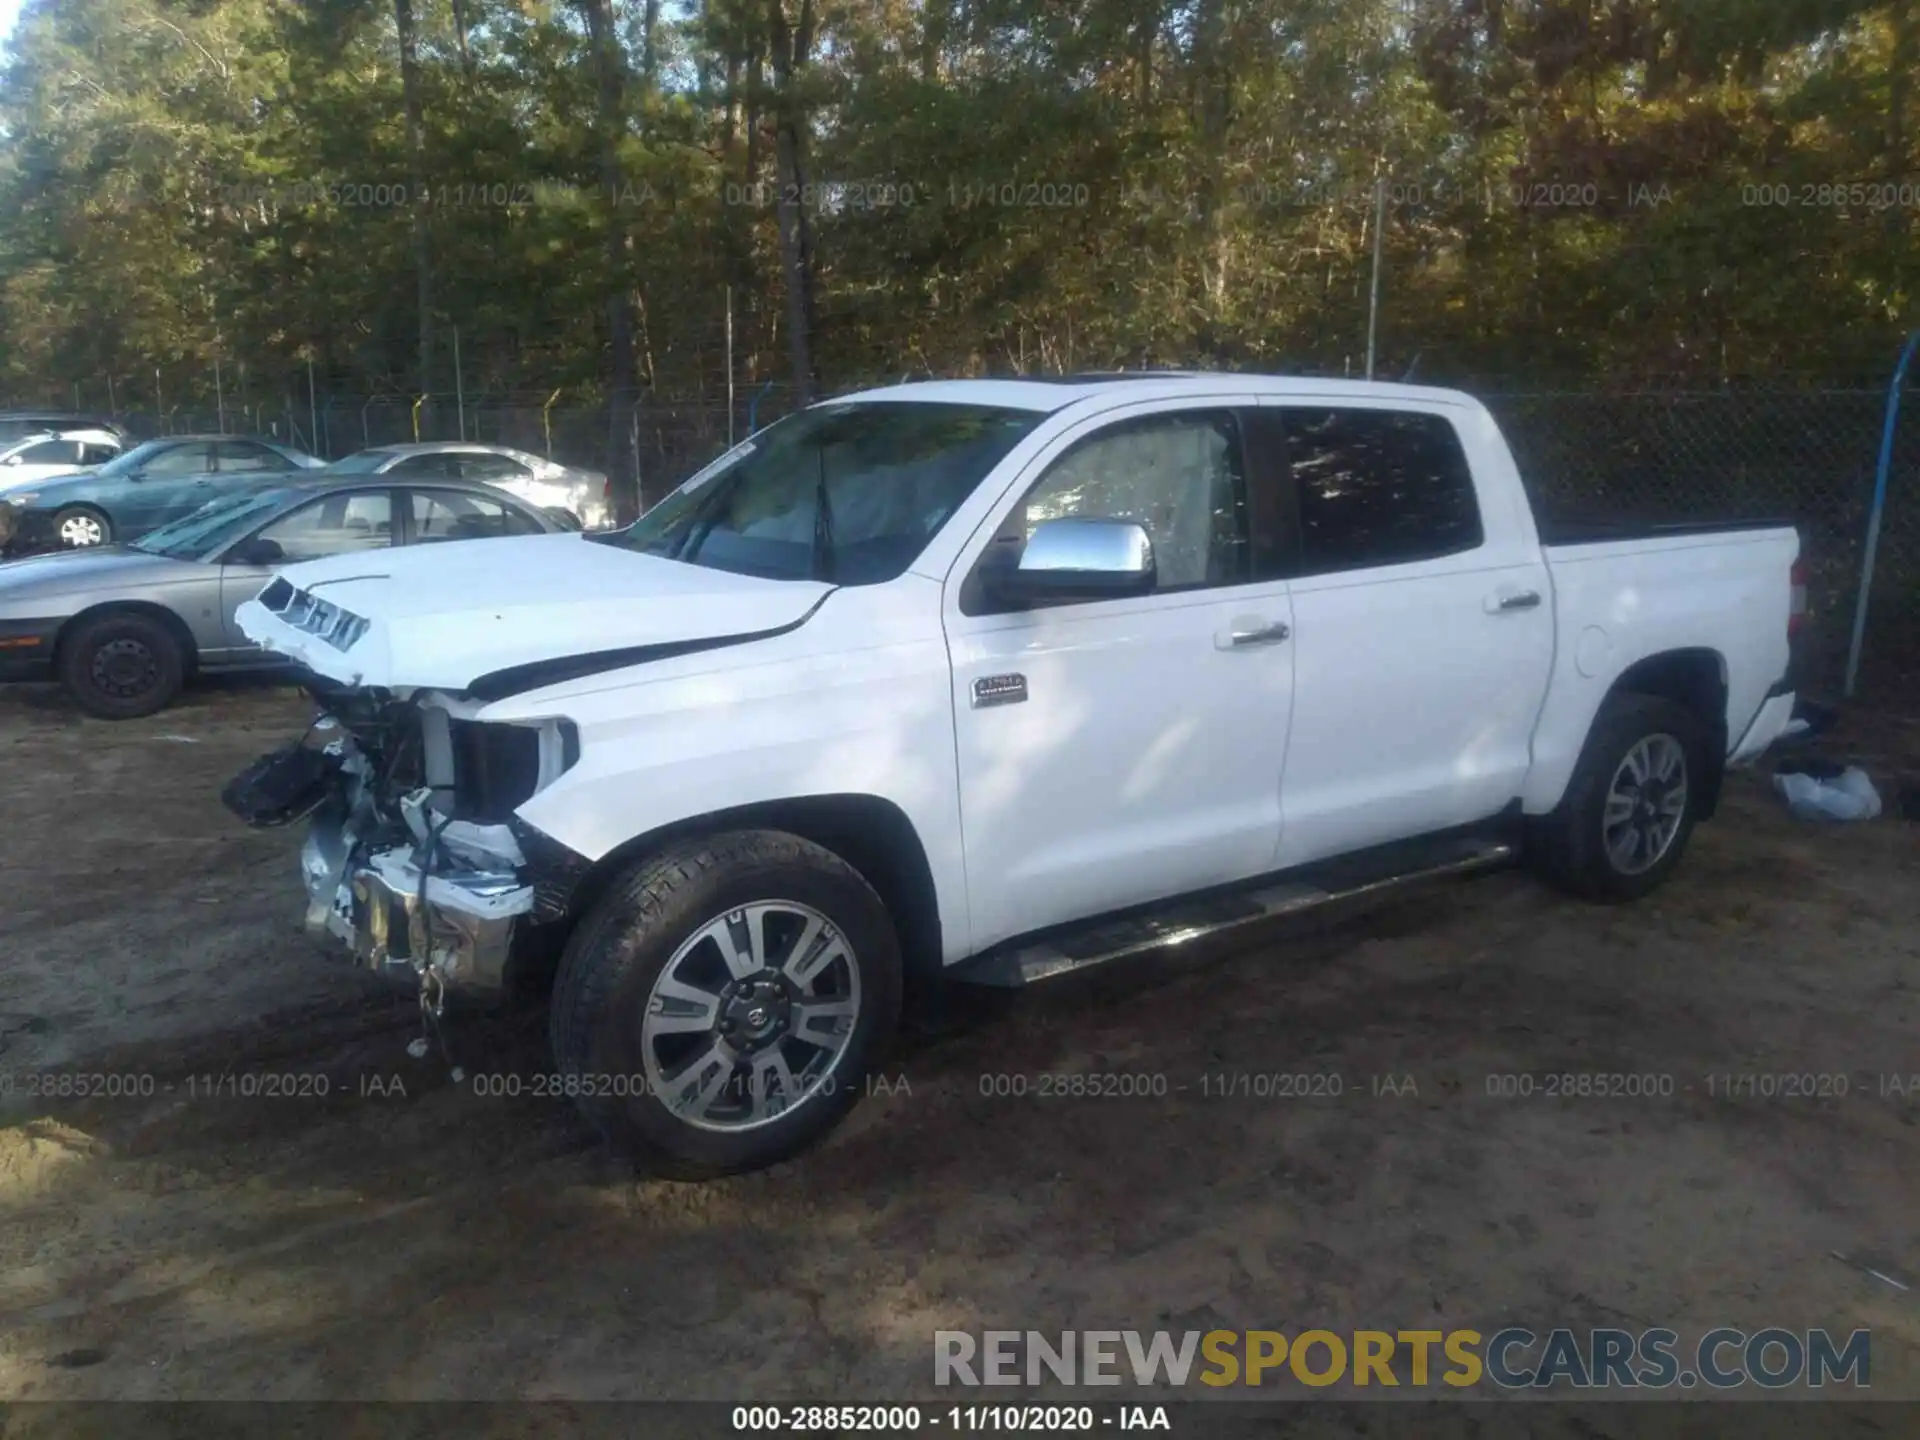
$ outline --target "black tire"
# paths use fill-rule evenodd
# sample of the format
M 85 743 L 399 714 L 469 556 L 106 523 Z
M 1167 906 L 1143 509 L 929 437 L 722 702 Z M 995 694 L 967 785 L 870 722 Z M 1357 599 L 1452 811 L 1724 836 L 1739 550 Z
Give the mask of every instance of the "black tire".
M 561 960 L 549 1020 L 557 1071 L 587 1119 L 616 1147 L 656 1175 L 695 1180 L 765 1167 L 797 1153 L 827 1133 L 853 1105 L 893 1037 L 899 1017 L 902 967 L 897 935 L 884 903 L 862 876 L 836 855 L 795 835 L 773 831 L 737 831 L 684 841 L 637 863 L 616 879 L 575 929 Z M 709 1129 L 669 1107 L 674 1079 L 660 1049 L 681 1037 L 643 1036 L 656 986 L 677 955 L 682 969 L 722 957 L 717 948 L 703 956 L 698 938 L 709 925 L 745 916 L 747 905 L 794 904 L 825 918 L 849 953 L 830 967 L 852 991 L 855 1011 L 843 1048 L 827 1063 L 826 1048 L 797 1037 L 753 1042 L 790 1050 L 827 1070 L 794 1091 L 796 1102 L 747 1128 Z M 715 1106 L 751 1107 L 753 1102 L 736 1061 L 719 1060 L 705 1074 L 727 1073 Z M 740 1042 L 715 1030 L 690 1031 L 687 1048 L 704 1057 L 708 1047 Z M 766 939 L 762 952 L 771 957 L 777 934 Z M 719 1003 L 714 1016 L 738 1015 Z
M 92 506 L 84 505 L 71 505 L 56 511 L 52 521 L 52 528 L 59 545 L 66 548 L 87 548 L 112 543 L 114 536 L 113 523 L 105 513 Z M 69 527 L 97 527 L 98 539 L 73 540 L 68 534 Z
M 99 718 L 121 720 L 150 715 L 166 707 L 180 691 L 186 670 L 186 648 L 168 625 L 150 615 L 121 610 L 82 621 L 59 642 L 57 671 L 65 690 L 84 711 Z
M 1667 698 L 1623 692 L 1609 697 L 1597 715 L 1561 805 L 1535 823 L 1529 847 L 1538 866 L 1555 884 L 1593 901 L 1616 903 L 1638 899 L 1662 885 L 1680 863 L 1702 805 L 1710 751 L 1702 724 L 1691 711 Z M 1643 742 L 1657 747 L 1662 736 L 1677 742 L 1684 759 L 1684 774 L 1677 784 L 1666 782 L 1666 794 L 1649 789 L 1644 795 L 1623 766 Z M 1656 849 L 1649 810 L 1656 813 L 1668 794 L 1677 792 L 1682 807 L 1669 837 Z M 1620 777 L 1624 792 L 1631 792 L 1632 819 L 1615 821 L 1610 831 L 1608 810 L 1610 796 L 1627 807 L 1628 793 L 1615 796 L 1616 777 Z M 1617 835 L 1631 853 L 1624 859 L 1609 841 Z

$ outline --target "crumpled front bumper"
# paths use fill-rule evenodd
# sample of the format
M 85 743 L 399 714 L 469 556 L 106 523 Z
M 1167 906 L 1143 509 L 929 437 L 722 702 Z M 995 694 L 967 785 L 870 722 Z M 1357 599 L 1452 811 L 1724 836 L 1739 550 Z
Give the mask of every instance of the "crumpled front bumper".
M 505 997 L 511 986 L 511 963 L 516 929 L 534 909 L 534 891 L 503 853 L 494 868 L 475 866 L 475 855 L 441 855 L 424 877 L 415 846 L 404 844 L 383 851 L 358 851 L 340 818 L 324 812 L 315 817 L 302 848 L 301 869 L 309 900 L 306 921 L 310 931 L 340 940 L 359 964 L 389 979 L 490 1001 Z

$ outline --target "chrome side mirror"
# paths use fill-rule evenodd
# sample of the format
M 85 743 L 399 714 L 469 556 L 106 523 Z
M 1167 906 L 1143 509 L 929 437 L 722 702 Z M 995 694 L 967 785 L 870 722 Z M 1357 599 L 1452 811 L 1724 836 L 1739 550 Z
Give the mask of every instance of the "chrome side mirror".
M 1009 603 L 1027 603 L 1120 598 L 1151 593 L 1158 577 L 1151 539 L 1144 527 L 1134 521 L 1099 518 L 1064 518 L 1041 522 L 1029 537 L 1015 565 L 994 567 L 982 575 L 996 598 Z

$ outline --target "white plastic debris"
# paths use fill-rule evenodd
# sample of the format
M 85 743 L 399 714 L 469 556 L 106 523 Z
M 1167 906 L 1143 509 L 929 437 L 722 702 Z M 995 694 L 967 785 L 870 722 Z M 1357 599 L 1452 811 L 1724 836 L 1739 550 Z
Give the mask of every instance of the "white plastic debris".
M 1775 774 L 1773 784 L 1795 817 L 1803 820 L 1824 821 L 1852 821 L 1873 819 L 1881 813 L 1882 802 L 1869 777 L 1857 767 L 1849 767 L 1840 775 L 1830 780 L 1822 780 L 1806 774 Z

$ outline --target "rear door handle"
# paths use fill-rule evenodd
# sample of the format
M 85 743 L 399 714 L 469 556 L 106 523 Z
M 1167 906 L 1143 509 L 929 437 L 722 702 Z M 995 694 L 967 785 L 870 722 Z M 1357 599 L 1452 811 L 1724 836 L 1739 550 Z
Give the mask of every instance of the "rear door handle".
M 1528 590 L 1524 591 L 1498 593 L 1488 598 L 1486 607 L 1489 613 L 1504 613 L 1536 609 L 1542 604 L 1542 597 L 1538 591 Z
M 1217 647 L 1222 649 L 1245 648 L 1282 642 L 1290 637 L 1290 627 L 1284 622 L 1265 623 L 1257 620 L 1247 619 L 1235 622 L 1225 635 L 1216 637 Z

